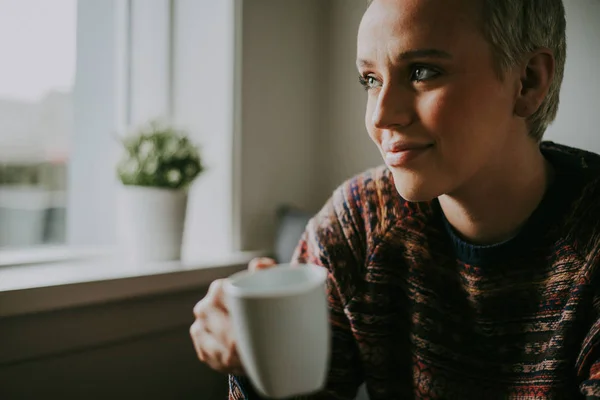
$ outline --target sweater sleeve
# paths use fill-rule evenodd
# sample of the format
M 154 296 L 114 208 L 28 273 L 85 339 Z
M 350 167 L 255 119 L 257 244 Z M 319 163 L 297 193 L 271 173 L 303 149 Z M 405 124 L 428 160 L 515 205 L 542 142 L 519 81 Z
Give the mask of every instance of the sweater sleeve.
M 593 154 L 577 151 L 581 158 L 580 163 L 589 174 L 595 178 L 584 188 L 584 194 L 573 206 L 570 219 L 574 225 L 570 234 L 573 245 L 579 252 L 582 258 L 588 265 L 584 276 L 589 286 L 595 292 L 590 305 L 594 308 L 590 319 L 594 322 L 587 332 L 580 351 L 576 365 L 580 392 L 588 399 L 600 399 L 600 224 L 598 224 L 600 217 L 600 167 L 598 163 L 599 157 Z
M 600 398 L 600 319 L 594 323 L 584 341 L 580 358 L 579 376 L 582 381 L 580 385 L 581 393 L 587 397 L 585 398 Z
M 594 322 L 588 331 L 582 344 L 578 359 L 576 363 L 581 393 L 588 399 L 600 399 L 600 291 L 598 287 L 600 260 L 600 245 L 597 245 L 589 258 L 593 260 L 590 264 L 592 265 L 590 275 L 593 276 L 590 286 L 596 290 L 592 300 L 593 313 L 591 317 Z
M 335 210 L 334 203 L 335 197 L 326 204 L 322 211 L 310 221 L 295 251 L 292 262 L 300 264 L 307 263 L 318 265 L 327 268 L 329 272 L 326 285 L 328 297 L 329 315 L 332 335 L 330 365 L 326 386 L 323 392 L 306 397 L 301 397 L 297 399 L 326 399 L 337 400 L 354 399 L 358 389 L 363 380 L 362 369 L 358 349 L 351 330 L 351 323 L 345 312 L 345 303 L 350 289 L 348 285 L 351 281 L 346 275 L 357 267 L 357 262 L 353 248 L 349 243 L 348 232 L 355 232 L 355 227 L 349 227 L 345 226 L 348 221 L 341 222 Z M 251 400 L 260 399 L 246 377 L 230 377 L 230 387 L 229 400 Z

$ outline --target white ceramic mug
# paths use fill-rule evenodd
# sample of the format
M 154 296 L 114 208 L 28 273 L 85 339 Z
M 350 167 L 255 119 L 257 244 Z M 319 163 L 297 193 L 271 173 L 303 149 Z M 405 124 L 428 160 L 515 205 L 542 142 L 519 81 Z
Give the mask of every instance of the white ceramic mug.
M 225 283 L 224 288 L 241 362 L 255 389 L 263 396 L 273 398 L 282 398 L 313 393 L 324 388 L 328 371 L 331 339 L 325 283 L 328 271 L 322 267 L 311 265 L 295 265 L 283 264 L 269 269 L 253 272 L 245 271 L 232 275 Z

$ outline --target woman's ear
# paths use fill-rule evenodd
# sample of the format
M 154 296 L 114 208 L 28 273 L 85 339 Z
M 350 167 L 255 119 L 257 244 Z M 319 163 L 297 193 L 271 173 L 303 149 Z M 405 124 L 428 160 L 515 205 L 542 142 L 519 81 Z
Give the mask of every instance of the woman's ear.
M 555 60 L 551 50 L 544 48 L 531 52 L 524 61 L 520 76 L 521 89 L 516 100 L 514 114 L 525 119 L 529 117 L 537 111 L 546 97 L 553 79 L 555 70 Z

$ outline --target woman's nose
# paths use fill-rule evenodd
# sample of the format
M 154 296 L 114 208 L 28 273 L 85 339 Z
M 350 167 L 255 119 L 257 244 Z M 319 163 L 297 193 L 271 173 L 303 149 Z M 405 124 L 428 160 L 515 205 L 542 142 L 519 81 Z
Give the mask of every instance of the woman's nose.
M 390 85 L 382 87 L 377 98 L 375 107 L 372 114 L 372 123 L 375 128 L 382 129 L 386 129 L 393 126 L 406 127 L 413 123 L 415 115 L 414 111 L 413 96 L 409 89 L 399 86 L 394 86 Z

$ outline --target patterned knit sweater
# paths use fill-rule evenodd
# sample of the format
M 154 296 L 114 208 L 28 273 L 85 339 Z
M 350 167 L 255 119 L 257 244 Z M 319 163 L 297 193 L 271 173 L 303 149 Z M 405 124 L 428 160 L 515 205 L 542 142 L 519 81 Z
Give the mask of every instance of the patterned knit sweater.
M 309 397 L 317 399 L 353 399 L 360 384 L 365 383 L 371 400 L 417 399 L 582 399 L 600 396 L 600 178 L 600 156 L 548 142 L 541 145 L 544 155 L 556 169 L 556 178 L 541 203 L 515 238 L 497 245 L 476 246 L 459 239 L 445 219 L 438 202 L 409 203 L 396 192 L 391 173 L 385 168 L 374 169 L 351 180 L 340 187 L 319 214 L 311 220 L 295 254 L 295 261 L 319 264 L 329 269 L 328 290 L 333 342 L 330 371 L 325 392 Z M 230 377 L 230 396 L 231 400 L 259 398 L 245 378 Z

